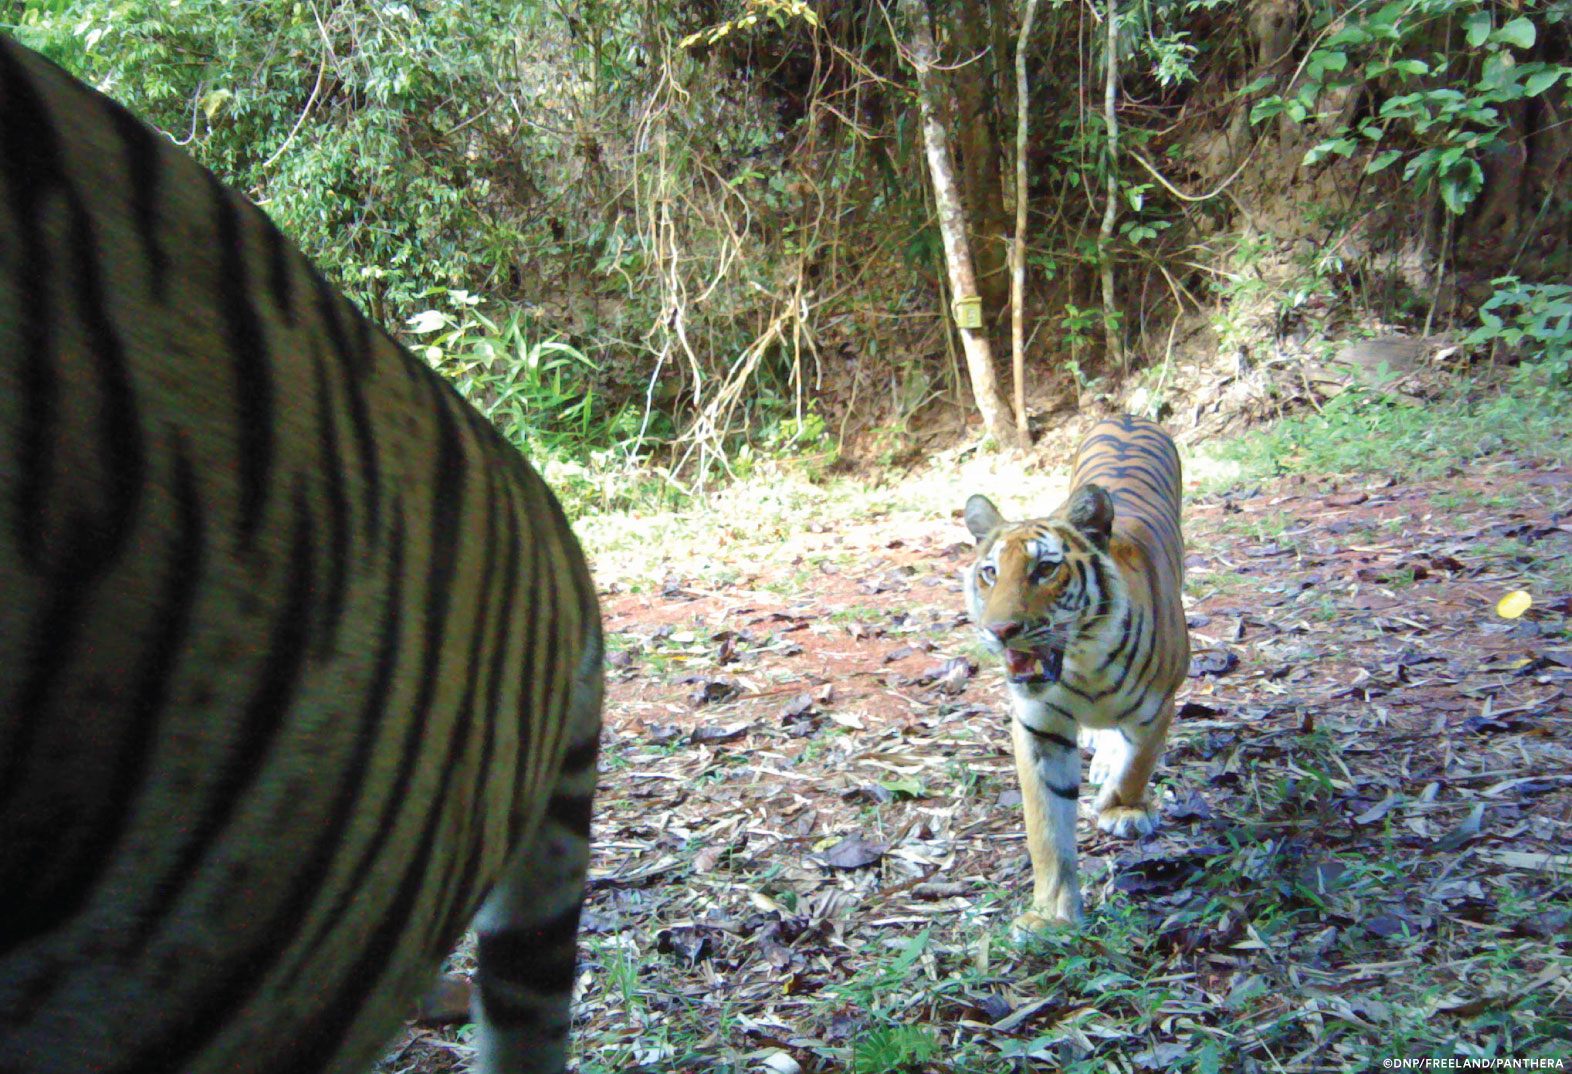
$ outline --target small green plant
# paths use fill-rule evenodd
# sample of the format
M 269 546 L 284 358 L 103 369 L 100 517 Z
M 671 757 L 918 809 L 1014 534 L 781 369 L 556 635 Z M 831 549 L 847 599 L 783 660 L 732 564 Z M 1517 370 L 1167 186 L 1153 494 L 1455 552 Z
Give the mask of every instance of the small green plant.
M 1467 336 L 1466 343 L 1502 346 L 1540 364 L 1542 371 L 1562 386 L 1572 386 L 1572 285 L 1524 283 L 1513 275 L 1492 280 L 1496 290 L 1478 310 L 1482 325 Z
M 1100 310 L 1079 308 L 1073 304 L 1067 303 L 1060 321 L 1060 331 L 1065 342 L 1074 350 L 1095 343 L 1102 323 Z
M 502 434 L 536 464 L 571 517 L 618 507 L 672 505 L 675 487 L 645 462 L 641 448 L 639 413 L 632 405 L 612 406 L 597 387 L 603 378 L 594 361 L 566 341 L 536 335 L 525 316 L 517 313 L 500 323 L 479 310 L 480 297 L 464 290 L 443 290 L 426 295 L 441 301 L 411 317 L 407 329 L 422 340 L 416 351 L 492 421 Z
M 938 1055 L 940 1044 L 926 1028 L 913 1025 L 881 1025 L 873 1028 L 853 1046 L 850 1069 L 857 1074 L 907 1074 Z
M 427 362 L 454 382 L 465 396 L 476 403 L 510 440 L 526 451 L 575 456 L 592 448 L 605 447 L 635 430 L 624 411 L 608 411 L 594 391 L 595 364 L 572 345 L 554 338 L 532 339 L 521 317 L 515 316 L 501 325 L 478 310 L 479 296 L 458 290 L 444 292 L 452 311 L 429 307 L 408 320 L 409 330 L 426 340 L 420 351 Z
M 839 446 L 824 417 L 810 406 L 802 415 L 779 418 L 768 427 L 762 439 L 763 450 L 769 457 L 792 460 L 811 478 L 822 476 L 839 458 Z M 738 453 L 739 464 L 736 468 L 740 474 L 748 471 L 752 454 L 747 444 Z

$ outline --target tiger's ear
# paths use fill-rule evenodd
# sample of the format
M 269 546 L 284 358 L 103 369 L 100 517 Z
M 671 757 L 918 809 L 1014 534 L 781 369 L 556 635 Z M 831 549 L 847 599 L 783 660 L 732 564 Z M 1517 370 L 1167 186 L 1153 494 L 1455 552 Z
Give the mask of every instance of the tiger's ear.
M 1100 486 L 1094 483 L 1088 483 L 1076 488 L 1066 505 L 1066 516 L 1071 525 L 1085 535 L 1100 549 L 1108 548 L 1115 511 L 1111 496 Z
M 982 542 L 992 531 L 1003 524 L 1005 520 L 991 501 L 983 495 L 974 494 L 967 501 L 962 515 L 969 531 L 978 543 Z

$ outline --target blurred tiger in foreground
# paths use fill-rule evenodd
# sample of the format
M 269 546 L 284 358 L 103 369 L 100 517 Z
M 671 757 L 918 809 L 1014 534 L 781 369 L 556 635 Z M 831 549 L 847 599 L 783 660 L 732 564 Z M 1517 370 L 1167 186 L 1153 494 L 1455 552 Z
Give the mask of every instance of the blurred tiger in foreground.
M 478 925 L 480 1069 L 495 1074 L 562 1070 L 596 763 L 602 646 L 596 596 L 584 559 L 551 492 L 478 413 L 328 286 L 264 215 L 127 112 L 32 53 L 0 37 L 0 892 L 0 1072 L 350 1072 L 368 1067 L 472 917 Z
M 1075 826 L 1080 783 L 1079 731 L 1092 732 L 1097 746 L 1090 777 L 1103 785 L 1091 807 L 1099 828 L 1125 838 L 1148 834 L 1157 827 L 1158 811 L 1146 789 L 1174 714 L 1174 694 L 1187 672 L 1189 644 L 1181 598 L 1183 551 L 1180 529 L 1181 464 L 1171 438 L 1151 421 L 1125 417 L 1096 424 L 1079 447 L 1066 503 L 1044 519 L 1008 522 L 985 496 L 973 495 L 965 505 L 964 520 L 977 542 L 975 561 L 965 573 L 964 586 L 972 621 L 986 646 L 1002 658 L 1012 699 L 1012 736 L 1034 881 L 1031 907 L 1014 922 L 1017 936 L 1081 918 L 1082 903 L 1077 874 Z

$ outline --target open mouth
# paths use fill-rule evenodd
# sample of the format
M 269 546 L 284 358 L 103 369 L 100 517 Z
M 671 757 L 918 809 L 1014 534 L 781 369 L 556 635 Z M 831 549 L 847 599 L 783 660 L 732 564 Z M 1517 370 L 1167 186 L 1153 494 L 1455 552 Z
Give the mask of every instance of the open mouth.
M 1048 684 L 1057 682 L 1061 674 L 1064 657 L 1063 650 L 1044 646 L 1027 650 L 1005 649 L 1005 660 L 1008 677 L 1011 682 L 1019 684 Z

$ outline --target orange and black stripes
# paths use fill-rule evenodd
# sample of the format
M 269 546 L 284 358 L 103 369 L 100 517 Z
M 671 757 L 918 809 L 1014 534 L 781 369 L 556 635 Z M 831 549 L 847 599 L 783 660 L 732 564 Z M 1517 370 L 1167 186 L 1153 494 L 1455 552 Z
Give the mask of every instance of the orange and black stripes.
M 550 490 L 479 414 L 331 288 L 263 215 L 126 112 L 7 39 L 0 38 L 0 735 L 0 1047 L 0 1071 L 345 1072 L 364 1068 L 476 909 L 486 903 L 482 997 L 501 1049 L 489 1062 L 519 1072 L 560 1070 L 595 773 L 601 644 L 596 595 L 584 559 Z M 540 1025 L 538 1047 L 509 1027 Z
M 1180 461 L 1171 439 L 1156 423 L 1126 415 L 1097 423 L 1079 446 L 1071 480 L 1072 488 L 1092 482 L 1106 489 L 1114 499 L 1118 518 L 1139 519 L 1159 536 L 1159 549 L 1173 568 L 1182 568 Z

